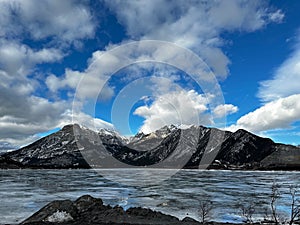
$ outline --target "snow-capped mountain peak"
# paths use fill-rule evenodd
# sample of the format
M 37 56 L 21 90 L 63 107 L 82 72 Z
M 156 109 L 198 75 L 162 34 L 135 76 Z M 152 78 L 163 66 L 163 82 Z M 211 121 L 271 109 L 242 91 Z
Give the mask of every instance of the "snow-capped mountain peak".
M 100 137 L 108 139 L 113 139 L 111 140 L 115 139 L 119 140 L 122 144 L 124 144 L 128 143 L 129 139 L 124 136 L 120 135 L 116 130 L 112 130 L 105 128 L 100 128 L 102 129 L 98 130 L 98 135 L 99 133 Z
M 129 143 L 127 138 L 120 135 L 114 130 L 102 129 L 97 132 L 75 124 L 65 126 L 59 131 L 49 135 L 27 146 L 20 149 L 0 156 L 0 168 L 72 168 L 109 167 L 114 166 L 104 159 L 112 156 L 122 162 L 132 165 L 143 166 L 154 165 L 166 159 L 170 160 L 167 167 L 174 168 L 186 152 L 192 150 L 189 160 L 184 166 L 184 168 L 198 168 L 204 154 L 215 154 L 215 163 L 212 164 L 212 168 L 273 168 L 274 165 L 280 168 L 300 168 L 300 164 L 297 157 L 300 156 L 299 148 L 292 146 L 274 143 L 271 139 L 262 138 L 244 130 L 240 130 L 234 133 L 201 126 L 193 126 L 183 129 L 173 125 L 165 126 L 160 129 L 149 134 L 139 133 L 131 139 Z M 212 151 L 206 152 L 207 145 Z M 98 155 L 95 159 L 94 155 L 95 151 Z M 86 156 L 88 156 L 90 161 L 86 161 Z M 100 164 L 96 159 L 101 159 Z M 218 149 L 216 153 L 214 149 Z

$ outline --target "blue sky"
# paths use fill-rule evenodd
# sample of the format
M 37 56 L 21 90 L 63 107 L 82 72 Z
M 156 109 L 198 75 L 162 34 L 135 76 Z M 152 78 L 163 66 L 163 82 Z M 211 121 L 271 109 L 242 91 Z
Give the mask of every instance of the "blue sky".
M 234 131 L 242 128 L 262 136 L 269 137 L 278 142 L 300 145 L 300 2 L 296 0 L 284 1 L 262 1 L 258 0 L 246 1 L 233 0 L 223 1 L 170 1 L 166 0 L 142 1 L 88 1 L 67 1 L 51 0 L 35 1 L 1 0 L 0 6 L 0 144 L 4 150 L 25 145 L 70 123 L 75 122 L 94 129 L 104 128 L 117 129 L 122 135 L 130 135 L 140 131 L 150 132 L 167 124 L 199 124 Z

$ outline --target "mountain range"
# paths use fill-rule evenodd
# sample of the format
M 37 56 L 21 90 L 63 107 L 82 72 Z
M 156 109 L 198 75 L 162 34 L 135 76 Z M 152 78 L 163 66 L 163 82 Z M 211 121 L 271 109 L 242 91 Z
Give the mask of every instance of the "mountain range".
M 92 168 L 131 168 L 139 167 L 162 168 L 217 169 L 238 169 L 261 170 L 300 170 L 300 148 L 296 146 L 274 143 L 271 139 L 260 137 L 242 129 L 232 132 L 200 126 L 191 126 L 179 127 L 172 125 L 163 127 L 157 131 L 147 134 L 139 133 L 132 137 L 128 138 L 121 136 L 115 131 L 104 129 L 98 131 L 94 131 L 76 124 L 67 125 L 57 132 L 44 137 L 29 145 L 17 150 L 0 155 L 0 168 Z

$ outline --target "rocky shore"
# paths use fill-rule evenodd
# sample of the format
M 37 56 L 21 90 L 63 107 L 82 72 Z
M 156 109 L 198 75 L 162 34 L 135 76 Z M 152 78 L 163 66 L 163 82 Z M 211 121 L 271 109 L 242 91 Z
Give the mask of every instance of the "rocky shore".
M 93 197 L 89 195 L 85 195 L 74 201 L 68 200 L 59 200 L 51 202 L 20 224 L 23 225 L 48 225 L 52 224 L 69 225 L 146 225 L 196 225 L 203 224 L 193 219 L 188 217 L 181 220 L 173 216 L 168 215 L 148 209 L 137 207 L 139 208 L 130 208 L 126 210 L 118 206 L 113 207 L 106 205 L 104 205 L 101 199 Z M 207 224 L 222 224 L 220 223 L 210 222 Z

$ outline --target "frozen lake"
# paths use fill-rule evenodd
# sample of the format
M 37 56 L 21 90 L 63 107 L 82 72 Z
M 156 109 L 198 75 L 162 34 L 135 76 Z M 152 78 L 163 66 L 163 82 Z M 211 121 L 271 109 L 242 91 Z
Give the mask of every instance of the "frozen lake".
M 172 170 L 140 169 L 113 169 L 111 170 L 0 170 L 0 223 L 17 223 L 23 220 L 51 201 L 59 199 L 75 199 L 84 194 L 89 194 L 93 196 L 102 198 L 105 204 L 118 205 L 127 208 L 134 206 L 139 206 L 153 209 L 182 218 L 188 215 L 197 219 L 198 215 L 199 201 L 213 201 L 213 220 L 227 222 L 241 222 L 239 204 L 255 204 L 255 218 L 263 218 L 264 208 L 269 206 L 270 200 L 271 187 L 274 180 L 279 184 L 281 196 L 278 202 L 278 210 L 284 214 L 288 212 L 290 200 L 289 191 L 289 185 L 300 185 L 300 172 L 279 172 L 225 171 L 189 170 L 181 170 L 176 173 Z

